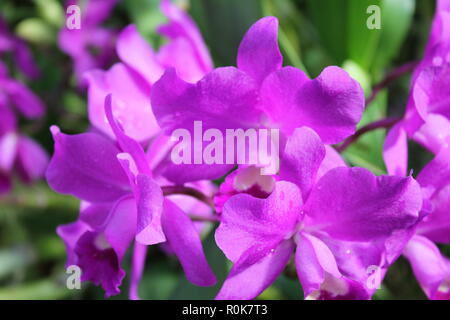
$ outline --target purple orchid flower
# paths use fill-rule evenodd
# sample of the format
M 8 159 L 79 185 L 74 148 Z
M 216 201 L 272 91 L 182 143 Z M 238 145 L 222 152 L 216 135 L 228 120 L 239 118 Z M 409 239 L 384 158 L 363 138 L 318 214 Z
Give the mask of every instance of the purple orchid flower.
M 116 51 L 122 62 L 115 64 L 109 71 L 98 70 L 88 71 L 85 77 L 89 87 L 88 107 L 89 111 L 89 118 L 92 125 L 113 137 L 111 129 L 105 121 L 104 107 L 103 103 L 107 93 L 113 93 L 120 108 L 114 110 L 116 118 L 120 119 L 126 134 L 139 141 L 147 141 L 161 132 L 152 111 L 150 103 L 150 92 L 153 85 L 161 76 L 166 68 L 173 67 L 177 69 L 184 80 L 191 82 L 195 82 L 200 79 L 213 68 L 212 60 L 204 43 L 200 33 L 194 22 L 185 12 L 174 5 L 168 0 L 162 0 L 161 5 L 161 10 L 169 20 L 168 24 L 161 26 L 158 30 L 160 34 L 168 38 L 169 42 L 161 47 L 158 53 L 153 51 L 151 47 L 138 32 L 135 25 L 128 26 L 119 34 L 116 47 Z
M 113 117 L 112 106 L 117 109 L 117 104 L 111 102 L 111 96 L 106 97 L 105 112 L 118 143 L 98 133 L 88 133 L 71 136 L 60 133 L 58 127 L 51 127 L 55 142 L 55 151 L 47 171 L 47 179 L 50 186 L 57 192 L 73 195 L 86 202 L 82 207 L 78 221 L 58 228 L 58 233 L 65 241 L 68 253 L 68 264 L 78 264 L 83 272 L 82 280 L 89 280 L 103 287 L 107 296 L 119 293 L 119 287 L 125 274 L 121 266 L 124 253 L 134 240 L 134 249 L 130 291 L 130 298 L 138 298 L 137 290 L 145 262 L 146 246 L 167 242 L 180 261 L 188 279 L 196 285 L 205 286 L 212 285 L 217 281 L 206 260 L 196 226 L 177 204 L 180 200 L 164 197 L 161 188 L 154 178 L 150 167 L 151 159 L 148 159 L 139 143 L 127 136 Z
M 216 243 L 234 264 L 216 299 L 253 299 L 265 290 L 285 268 L 295 251 L 295 265 L 306 299 L 369 299 L 376 289 L 368 285 L 370 268 L 376 267 L 382 276 L 388 267 L 400 254 L 412 234 L 411 230 L 419 220 L 419 211 L 422 206 L 422 196 L 418 183 L 411 177 L 382 176 L 378 178 L 364 168 L 348 168 L 335 163 L 332 169 L 329 160 L 325 161 L 327 151 L 320 138 L 313 130 L 305 127 L 295 130 L 286 143 L 284 160 L 281 164 L 280 180 L 276 182 L 272 192 L 266 199 L 260 199 L 247 194 L 239 194 L 232 197 L 224 204 L 220 225 L 216 231 Z
M 450 216 L 449 212 L 450 208 L 450 147 L 444 147 L 438 154 L 419 174 L 417 180 L 421 187 L 424 199 L 424 218 L 414 229 L 414 236 L 408 243 L 403 254 L 410 262 L 417 279 L 423 290 L 429 299 L 435 299 L 450 300 L 450 268 L 449 259 L 442 255 L 436 243 L 446 244 L 450 244 Z
M 437 7 L 424 57 L 416 69 L 412 78 L 410 96 L 404 118 L 392 128 L 386 138 L 384 149 L 385 162 L 389 164 L 388 171 L 391 174 L 405 175 L 407 170 L 407 141 L 408 137 L 416 141 L 432 152 L 438 154 L 441 148 L 446 146 L 450 140 L 450 86 L 450 0 L 437 0 Z
M 69 29 L 65 26 L 60 30 L 58 41 L 60 49 L 67 54 L 73 59 L 74 65 L 74 69 L 78 84 L 83 88 L 86 84 L 82 77 L 85 72 L 96 68 L 109 66 L 115 57 L 114 52 L 115 31 L 101 27 L 101 23 L 107 19 L 117 2 L 117 0 L 89 0 L 84 7 L 81 8 L 81 24 L 80 29 Z M 65 6 L 76 5 L 80 2 L 76 0 L 68 0 Z
M 24 183 L 30 183 L 42 177 L 43 177 L 48 161 L 48 155 L 37 142 L 19 133 L 17 126 L 17 117 L 14 108 L 26 117 L 30 119 L 34 119 L 42 116 L 44 112 L 44 106 L 40 99 L 22 83 L 8 77 L 6 69 L 0 62 L 0 194 L 9 192 L 11 188 L 13 175 L 16 174 Z
M 38 96 L 37 96 L 28 88 L 25 85 L 18 81 L 9 77 L 5 66 L 0 61 L 0 105 L 13 106 L 24 116 L 29 119 L 34 119 L 42 117 L 45 111 L 45 108 L 43 103 Z
M 9 192 L 12 185 L 12 178 L 14 174 L 18 176 L 23 183 L 31 183 L 43 177 L 48 163 L 48 155 L 37 142 L 26 136 L 16 133 L 18 132 L 11 131 L 0 136 L 0 194 Z M 2 115 L 0 110 L 0 116 Z
M 151 93 L 151 103 L 157 122 L 165 134 L 170 135 L 177 129 L 186 129 L 193 134 L 193 121 L 202 121 L 203 130 L 213 128 L 225 132 L 226 129 L 273 128 L 279 129 L 284 137 L 289 136 L 297 127 L 308 126 L 316 131 L 324 143 L 329 144 L 337 143 L 353 133 L 361 117 L 364 104 L 364 96 L 360 85 L 343 70 L 337 67 L 328 67 L 315 79 L 311 80 L 301 70 L 291 67 L 282 67 L 282 56 L 279 49 L 277 40 L 278 20 L 273 17 L 265 17 L 258 21 L 250 28 L 240 44 L 237 60 L 237 67 L 218 68 L 208 73 L 198 82 L 190 83 L 182 79 L 180 71 L 173 69 L 168 69 L 159 81 L 154 84 Z M 211 165 L 191 164 L 175 165 L 168 158 L 164 174 L 171 181 L 180 184 L 201 179 L 217 179 L 232 169 L 234 165 Z
M 37 67 L 34 62 L 31 52 L 23 40 L 10 33 L 10 32 L 4 19 L 0 15 L 0 54 L 6 53 L 10 53 L 15 60 L 16 64 L 24 74 L 33 79 L 39 77 L 39 71 Z

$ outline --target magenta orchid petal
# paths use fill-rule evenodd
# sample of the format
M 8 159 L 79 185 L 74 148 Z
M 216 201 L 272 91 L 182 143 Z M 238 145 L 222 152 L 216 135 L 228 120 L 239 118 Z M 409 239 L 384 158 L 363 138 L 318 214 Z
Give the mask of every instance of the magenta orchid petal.
M 31 90 L 21 83 L 14 80 L 8 80 L 6 81 L 1 81 L 3 86 L 5 90 L 8 94 L 10 99 L 21 113 L 26 117 L 32 119 L 37 118 L 42 116 L 45 110 L 45 108 L 42 102 L 39 97 L 34 94 Z
M 116 138 L 119 145 L 124 152 L 131 155 L 136 165 L 138 171 L 151 177 L 152 173 L 145 153 L 141 145 L 135 140 L 126 135 L 123 130 L 120 126 L 116 121 L 116 119 L 113 115 L 112 99 L 112 95 L 110 94 L 105 97 L 105 111 L 106 117 Z M 115 103 L 115 108 L 117 105 Z
M 118 155 L 118 159 L 124 171 L 128 177 L 130 183 L 133 190 L 137 208 L 137 227 L 135 240 L 141 244 L 152 245 L 166 241 L 166 239 L 161 226 L 161 216 L 163 208 L 163 202 L 164 200 L 162 191 L 157 182 L 148 175 L 144 173 L 140 173 L 132 156 L 127 153 L 122 153 Z
M 244 71 L 255 79 L 260 84 L 270 74 L 278 70 L 282 67 L 283 58 L 278 45 L 278 20 L 274 17 L 264 17 L 258 21 L 248 30 L 241 43 L 238 51 L 237 64 L 238 68 Z
M 297 249 L 295 258 L 297 273 L 304 291 L 305 299 L 318 300 L 369 300 L 374 290 L 367 288 L 367 267 L 361 259 L 372 256 L 373 251 L 366 252 L 353 250 L 356 246 L 351 242 L 349 247 L 343 246 L 339 244 L 335 247 L 329 247 L 327 243 L 318 238 L 306 233 L 300 233 L 298 237 Z M 381 270 L 377 265 L 371 264 L 370 266 L 378 268 L 375 270 Z M 372 244 L 368 243 L 366 250 L 369 249 Z M 377 251 L 377 259 L 382 251 Z M 380 275 L 379 279 L 374 280 L 381 281 L 383 275 Z M 340 251 L 346 252 L 342 255 Z M 375 288 L 379 283 L 374 284 Z
M 96 285 L 100 285 L 105 291 L 105 296 L 109 297 L 120 293 L 119 285 L 120 286 L 125 275 L 125 271 L 121 268 L 120 263 L 114 249 L 109 246 L 102 233 L 87 231 L 80 238 L 77 243 L 75 250 L 77 257 L 77 264 L 82 271 L 81 281 L 91 281 Z
M 402 230 L 395 232 L 390 236 L 388 236 L 361 242 L 357 241 L 346 241 L 338 240 L 332 237 L 317 233 L 317 237 L 331 250 L 340 272 L 345 280 L 344 282 L 350 285 L 351 290 L 348 297 L 352 296 L 357 299 L 366 299 L 372 296 L 379 287 L 388 268 L 402 253 L 405 246 L 413 234 L 413 229 L 406 231 Z M 329 296 L 332 292 L 321 292 L 323 297 Z M 343 283 L 338 281 L 337 283 Z
M 446 259 L 442 256 L 437 247 L 433 242 L 424 237 L 416 235 L 411 240 L 405 248 L 404 254 L 411 264 L 415 275 L 418 280 L 420 285 L 427 296 L 431 299 L 438 299 L 445 295 L 450 299 L 450 271 Z
M 136 241 L 142 244 L 150 245 L 164 242 L 166 239 L 165 235 L 162 229 L 161 221 L 161 217 L 163 209 L 163 202 L 164 200 L 162 191 L 158 184 L 146 174 L 138 174 L 136 178 L 137 184 L 136 196 L 138 217 L 137 220 L 137 226 Z
M 107 297 L 120 293 L 120 286 L 125 275 L 125 271 L 121 268 L 121 262 L 136 232 L 136 208 L 134 199 L 129 195 L 118 200 L 112 209 L 107 220 L 104 228 L 85 232 L 78 240 L 75 247 L 76 263 L 82 270 L 82 281 L 91 281 L 97 285 L 101 285 L 104 290 Z
M 313 185 L 314 185 L 317 173 L 326 153 L 326 150 L 319 137 L 314 131 L 306 127 L 304 127 L 295 129 L 291 136 L 287 140 L 284 152 L 282 156 L 280 170 L 280 179 L 292 182 L 298 185 L 302 193 L 303 199 L 306 200 Z
M 12 110 L 6 105 L 0 102 L 0 136 L 1 136 L 9 132 L 15 131 L 16 130 L 17 122 L 16 117 Z
M 437 243 L 450 244 L 450 219 L 449 215 L 450 205 L 450 185 L 448 185 L 432 196 L 430 200 L 433 207 L 432 211 L 429 215 L 424 218 L 417 228 L 417 233 L 424 236 Z
M 115 204 L 111 202 L 103 203 L 91 203 L 82 201 L 80 208 L 79 221 L 84 223 L 88 225 L 90 229 L 97 229 L 102 228 L 107 220 L 112 209 Z
M 441 115 L 437 114 L 431 114 L 426 118 L 425 122 L 415 134 L 414 133 L 413 139 L 418 142 L 429 150 L 437 155 L 442 147 L 446 147 L 450 145 L 450 123 L 449 119 Z
M 415 82 L 415 87 L 413 92 L 416 108 L 423 119 L 426 119 L 426 115 L 430 113 L 435 113 L 440 114 L 448 118 L 450 117 L 450 99 L 445 88 L 446 88 L 450 80 L 450 72 L 448 72 L 448 67 L 430 67 L 422 71 Z
M 118 0 L 89 0 L 85 9 L 84 22 L 87 26 L 95 25 L 100 23 L 107 19 L 116 4 Z
M 44 149 L 36 142 L 30 138 L 23 136 L 19 138 L 17 149 L 16 167 L 19 175 L 23 181 L 27 182 L 31 182 L 44 176 L 49 161 L 49 157 Z
M 118 200 L 112 209 L 103 232 L 108 243 L 114 250 L 119 260 L 123 258 L 136 233 L 137 214 L 136 209 L 136 204 L 134 199 L 130 194 Z
M 185 39 L 190 45 L 195 54 L 195 62 L 204 73 L 206 73 L 212 69 L 213 63 L 208 50 L 204 42 L 200 32 L 194 22 L 187 13 L 180 9 L 169 0 L 162 0 L 160 6 L 161 10 L 169 20 L 167 24 L 159 27 L 158 29 L 159 33 L 167 37 L 173 41 L 177 41 L 177 39 Z M 191 60 L 191 64 L 195 63 Z M 194 78 L 190 79 L 194 81 Z
M 403 128 L 401 123 L 398 123 L 390 130 L 386 138 L 384 145 L 383 152 L 383 156 L 387 169 L 387 171 L 390 175 L 405 176 L 407 175 L 408 153 L 407 134 Z
M 216 283 L 216 278 L 209 266 L 203 251 L 200 237 L 193 223 L 190 219 L 179 207 L 169 200 L 164 200 L 164 209 L 161 220 L 165 236 L 166 235 L 168 243 L 178 258 L 189 281 L 199 286 L 210 286 Z
M 321 291 L 321 286 L 325 281 L 329 277 L 340 279 L 342 276 L 338 269 L 334 256 L 328 247 L 319 239 L 311 235 L 304 233 L 299 233 L 297 236 L 297 248 L 295 258 L 297 273 L 303 289 L 306 298 L 311 295 Z
M 102 202 L 113 201 L 130 192 L 129 182 L 118 161 L 116 155 L 121 152 L 110 140 L 98 134 L 92 133 L 88 133 L 76 135 L 66 135 L 60 132 L 59 127 L 53 126 L 52 131 L 55 142 L 55 152 L 50 162 L 46 173 L 46 177 L 49 184 L 55 191 L 66 194 L 70 194 L 87 201 L 92 202 Z
M 421 171 L 417 177 L 417 180 L 422 188 L 425 189 L 426 195 L 427 198 L 431 198 L 434 194 L 438 192 L 449 184 L 450 178 L 450 148 L 442 148 L 435 158 L 426 165 Z
M 281 181 L 277 183 L 275 188 L 271 195 L 266 199 L 261 199 L 255 198 L 247 194 L 239 194 L 231 198 L 226 202 L 221 215 L 221 224 L 217 229 L 215 234 L 216 242 L 220 249 L 224 252 L 228 259 L 234 262 L 238 261 L 245 252 L 256 244 L 264 248 L 270 246 L 275 247 L 284 239 L 294 232 L 295 227 L 301 213 L 302 198 L 299 190 L 293 183 Z
M 220 291 L 216 297 L 219 300 L 249 300 L 255 298 L 274 282 L 284 269 L 293 253 L 295 245 L 291 240 L 282 241 L 282 242 L 258 261 L 243 270 L 237 262 L 231 270 Z M 236 268 L 240 271 L 236 273 Z
M 14 132 L 10 132 L 0 137 L 0 171 L 9 172 L 11 171 L 14 165 L 17 153 L 17 147 L 19 140 L 19 136 Z
M 160 133 L 151 141 L 146 153 L 149 164 L 153 172 L 159 171 L 159 167 L 169 153 L 170 153 L 171 149 L 175 143 L 170 137 L 162 133 Z
M 165 197 L 178 206 L 182 211 L 188 214 L 192 214 L 198 217 L 209 217 L 213 216 L 213 213 L 211 207 L 199 200 L 190 196 L 181 194 L 172 194 Z M 215 186 L 211 181 L 203 180 L 192 183 L 185 185 L 189 187 L 196 189 L 204 194 L 209 197 L 213 196 L 216 190 Z M 170 185 L 170 183 L 164 183 L 164 185 Z M 197 224 L 203 224 L 202 222 L 194 223 Z M 158 183 L 163 184 L 162 181 Z
M 340 167 L 346 167 L 348 166 L 345 161 L 339 153 L 332 147 L 326 144 L 325 149 L 326 153 L 317 173 L 316 180 L 318 180 L 329 171 L 332 169 Z
M 195 48 L 193 48 L 188 40 L 184 38 L 177 38 L 161 47 L 158 53 L 158 59 L 162 65 L 166 68 L 172 67 L 176 69 L 181 78 L 191 83 L 195 83 L 203 78 L 205 74 L 205 70 L 196 58 Z
M 424 199 L 430 203 L 431 211 L 422 221 L 417 228 L 417 233 L 439 243 L 450 243 L 450 219 L 448 214 L 450 206 L 450 186 L 449 182 L 450 174 L 450 165 L 449 160 L 450 152 L 450 148 L 442 148 L 438 155 L 432 161 L 428 163 L 418 175 L 417 180 L 421 185 L 424 195 Z
M 257 126 L 261 114 L 255 109 L 258 102 L 258 89 L 254 80 L 238 69 L 231 67 L 217 69 L 211 72 L 196 84 L 190 84 L 180 79 L 173 69 L 169 69 L 161 79 L 152 87 L 152 104 L 154 113 L 159 124 L 165 134 L 172 135 L 175 130 L 180 129 L 187 130 L 192 139 L 195 139 L 194 122 L 200 120 L 203 130 L 213 128 L 219 130 L 225 135 L 226 129 L 245 129 Z M 179 184 L 192 181 L 207 179 L 215 179 L 219 178 L 232 169 L 234 165 L 230 164 L 216 164 L 212 165 L 196 164 L 191 160 L 191 164 L 177 165 L 171 159 L 167 159 L 161 169 L 163 175 L 173 182 Z M 203 141 L 204 149 L 208 143 Z M 226 143 L 222 143 L 224 148 Z
M 23 73 L 27 76 L 32 79 L 39 77 L 39 71 L 34 61 L 30 50 L 27 46 L 25 42 L 21 39 L 17 37 L 9 31 L 5 20 L 0 16 L 0 53 L 7 52 L 11 53 L 17 65 L 21 71 Z
M 66 249 L 67 255 L 67 259 L 66 266 L 75 265 L 77 264 L 77 256 L 75 252 L 75 248 L 78 240 L 84 233 L 90 230 L 87 224 L 80 220 L 69 224 L 63 225 L 58 226 L 56 230 L 58 235 L 64 242 Z
M 285 67 L 269 75 L 262 85 L 261 94 L 264 108 L 272 122 L 278 124 L 285 133 L 290 134 L 296 127 L 306 126 L 312 128 L 320 137 L 325 144 L 336 144 L 355 132 L 357 124 L 361 118 L 364 107 L 364 95 L 361 86 L 342 69 L 335 67 L 327 67 L 316 79 L 310 80 L 301 70 L 290 67 Z
M 183 128 L 192 130 L 194 121 L 203 121 L 203 129 L 214 128 L 221 129 L 248 128 L 258 122 L 260 114 L 255 109 L 258 102 L 258 88 L 254 80 L 238 69 L 231 67 L 217 68 L 205 76 L 202 80 L 195 84 L 190 84 L 179 78 L 174 69 L 168 69 L 162 78 L 153 86 L 151 96 L 153 111 L 160 126 L 166 134 L 171 135 L 175 129 Z
M 91 123 L 98 129 L 112 137 L 114 136 L 109 123 L 105 121 L 105 99 L 108 94 L 112 94 L 114 97 L 115 107 L 113 111 L 115 117 L 121 124 L 126 134 L 139 141 L 147 141 L 158 133 L 159 129 L 153 114 L 150 103 L 150 87 L 138 76 L 131 70 L 119 62 L 108 71 L 96 70 L 90 71 L 84 74 L 89 86 L 88 102 L 89 118 Z
M 27 76 L 32 79 L 38 78 L 40 76 L 40 72 L 34 60 L 31 52 L 23 40 L 16 38 L 14 42 L 14 58 L 18 66 L 23 73 Z
M 147 253 L 147 246 L 141 244 L 135 241 L 132 262 L 132 266 L 130 282 L 129 295 L 130 300 L 140 300 L 139 293 L 139 284 L 143 274 L 144 270 Z
M 165 71 L 159 62 L 156 55 L 150 46 L 139 33 L 135 25 L 128 25 L 119 35 L 116 48 L 117 53 L 121 60 L 129 67 L 139 74 L 146 80 L 149 86 L 158 80 Z
M 319 180 L 312 190 L 304 209 L 308 218 L 306 223 L 319 228 L 337 239 L 359 241 L 371 240 L 388 235 L 397 230 L 411 227 L 418 222 L 419 217 L 418 213 L 422 206 L 422 199 L 420 187 L 415 180 L 410 177 L 405 178 L 401 177 L 387 176 L 377 177 L 364 168 L 346 168 L 342 167 L 331 170 Z

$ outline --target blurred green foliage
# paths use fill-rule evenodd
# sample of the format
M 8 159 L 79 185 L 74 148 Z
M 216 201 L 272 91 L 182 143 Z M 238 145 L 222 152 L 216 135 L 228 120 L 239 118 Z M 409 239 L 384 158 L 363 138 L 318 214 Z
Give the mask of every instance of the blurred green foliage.
M 234 65 L 239 42 L 250 25 L 263 15 L 274 15 L 280 19 L 279 41 L 286 63 L 302 69 L 314 78 L 326 65 L 340 65 L 362 83 L 367 97 L 373 85 L 381 80 L 392 68 L 420 58 L 427 36 L 434 9 L 433 1 L 425 0 L 186 0 L 177 2 L 186 8 L 198 24 L 214 59 L 216 66 Z M 13 193 L 0 199 L 0 299 L 100 299 L 104 296 L 101 289 L 84 283 L 81 290 L 70 291 L 65 288 L 65 248 L 55 232 L 56 226 L 76 219 L 79 204 L 75 199 L 53 193 L 43 182 L 33 186 L 24 186 L 17 184 Z M 51 124 L 58 124 L 65 133 L 82 133 L 88 126 L 86 115 L 86 94 L 75 87 L 70 59 L 57 48 L 57 32 L 64 22 L 63 4 L 56 0 L 1 0 L 0 11 L 16 34 L 27 40 L 32 47 L 36 61 L 42 72 L 42 77 L 34 82 L 26 81 L 9 62 L 11 73 L 24 80 L 46 103 L 48 110 L 46 118 L 36 123 L 22 122 L 24 132 L 34 136 L 52 153 L 52 140 L 48 129 Z M 195 287 L 187 282 L 176 260 L 154 247 L 150 248 L 147 265 L 140 292 L 144 299 L 210 299 L 214 297 L 230 266 L 223 255 L 214 244 L 213 231 L 205 235 L 205 251 L 220 282 L 217 286 L 210 288 Z M 122 0 L 105 24 L 118 29 L 134 22 L 142 34 L 155 48 L 165 41 L 155 33 L 155 27 L 166 21 L 157 8 L 157 0 Z M 376 294 L 375 299 L 424 299 L 423 295 L 414 278 L 408 264 L 401 258 L 388 273 L 382 289 Z M 364 116 L 361 126 L 389 115 L 400 115 L 404 109 L 408 92 L 409 76 L 397 80 L 389 89 L 382 92 L 372 104 Z M 366 135 L 343 154 L 351 164 L 366 167 L 378 174 L 386 173 L 380 153 L 386 132 L 379 130 Z M 274 284 L 261 295 L 260 299 L 302 299 L 302 292 L 294 273 L 288 269 Z M 382 10 L 382 29 L 369 30 L 366 26 L 367 6 L 378 4 Z M 411 145 L 411 165 L 417 172 L 430 159 L 430 155 L 416 145 Z M 127 277 L 121 294 L 113 299 L 127 298 Z M 129 271 L 129 256 L 124 265 Z

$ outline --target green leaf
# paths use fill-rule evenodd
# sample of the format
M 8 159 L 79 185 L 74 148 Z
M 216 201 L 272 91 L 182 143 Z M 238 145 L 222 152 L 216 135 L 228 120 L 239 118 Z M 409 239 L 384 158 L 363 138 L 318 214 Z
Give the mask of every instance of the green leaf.
M 33 259 L 33 253 L 30 247 L 23 246 L 18 247 L 14 247 L 9 249 L 0 250 L 0 279 L 15 273 L 19 271 L 23 271 L 23 270 Z
M 48 23 L 54 27 L 59 29 L 64 25 L 65 17 L 63 6 L 58 1 L 54 0 L 34 0 L 35 3 L 40 16 Z
M 242 0 L 217 0 L 213 1 L 207 0 L 192 1 L 192 8 L 191 13 L 194 19 L 199 25 L 202 33 L 209 47 L 217 65 L 235 65 L 237 52 L 241 40 L 248 28 L 262 16 L 262 8 L 260 0 L 245 0 L 245 6 Z
M 367 12 L 367 8 L 372 5 L 380 5 L 381 0 L 348 0 L 347 30 L 347 44 L 348 58 L 354 61 L 367 70 L 368 70 L 377 52 L 376 52 L 382 29 L 369 29 L 367 26 L 367 20 L 370 16 Z
M 161 300 L 168 299 L 173 291 L 176 287 L 179 281 L 179 275 L 172 270 L 168 265 L 166 261 L 153 261 L 152 256 L 149 261 L 152 261 L 145 266 L 147 266 L 139 287 L 139 294 L 142 299 Z
M 398 53 L 411 25 L 415 10 L 415 0 L 383 0 L 381 4 L 382 12 L 382 24 L 381 35 L 376 54 L 374 63 L 377 69 L 385 67 L 395 56 Z
M 385 130 L 379 129 L 365 134 L 361 137 L 346 150 L 343 155 L 348 161 L 354 165 L 364 167 L 379 175 L 385 173 L 384 165 L 384 161 L 382 157 L 382 153 L 385 136 Z M 362 119 L 358 125 L 358 129 L 370 123 L 381 119 L 386 116 L 387 100 L 386 92 L 383 92 L 378 95 L 376 100 L 365 110 Z M 346 61 L 343 66 L 346 71 L 361 84 L 367 95 L 369 94 L 371 85 L 370 81 L 370 77 L 367 72 L 356 63 L 352 61 Z
M 24 20 L 23 20 L 17 25 L 16 30 L 17 35 L 23 38 L 28 41 L 37 45 L 50 44 L 54 43 L 56 38 L 56 29 L 53 28 L 43 20 L 38 18 L 29 18 Z
M 0 300 L 32 300 L 36 299 L 45 300 L 53 300 L 65 298 L 71 295 L 71 291 L 59 284 L 51 280 L 42 280 L 36 282 L 20 286 L 15 286 L 5 287 L 0 290 Z
M 363 135 L 344 152 L 344 157 L 354 165 L 364 167 L 370 170 L 377 175 L 385 174 L 386 172 L 384 162 L 382 155 L 384 142 L 386 134 L 386 129 L 378 129 Z M 386 92 L 382 92 L 366 111 L 365 111 L 362 119 L 358 127 L 359 128 L 367 124 L 384 118 L 386 114 L 387 96 Z
M 181 279 L 173 292 L 170 299 L 208 300 L 212 299 L 216 296 L 228 273 L 228 262 L 225 256 L 217 246 L 214 239 L 214 229 L 203 242 L 204 249 L 206 257 L 212 269 L 218 280 L 217 284 L 215 286 L 207 287 L 199 287 L 192 284 L 184 277 Z
M 321 42 L 333 60 L 334 64 L 340 65 L 347 57 L 346 43 L 347 39 L 346 35 L 347 25 L 346 21 L 347 17 L 347 0 L 340 1 L 332 0 L 307 0 L 308 7 L 313 23 L 317 29 L 319 36 Z
M 279 31 L 278 33 L 279 45 L 284 58 L 284 64 L 293 66 L 302 70 L 307 74 L 309 74 L 301 59 L 300 41 L 298 31 L 301 27 L 300 23 L 302 19 L 299 13 L 291 1 L 277 0 L 264 0 L 262 3 L 264 16 L 274 16 L 278 18 L 279 22 Z
M 124 4 L 126 10 L 130 16 L 131 20 L 137 27 L 143 37 L 150 41 L 155 45 L 158 43 L 159 36 L 157 36 L 156 31 L 158 26 L 163 24 L 167 21 L 162 13 L 159 8 L 159 1 L 149 0 L 125 0 L 123 4 Z

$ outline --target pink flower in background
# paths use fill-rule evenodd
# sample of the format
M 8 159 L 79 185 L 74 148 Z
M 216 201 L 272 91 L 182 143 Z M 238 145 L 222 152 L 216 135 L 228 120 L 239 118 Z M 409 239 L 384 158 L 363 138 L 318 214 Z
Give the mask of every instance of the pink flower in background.
M 408 137 L 418 142 L 437 155 L 442 147 L 448 146 L 450 139 L 450 0 L 438 0 L 436 13 L 433 21 L 427 46 L 422 60 L 416 69 L 412 77 L 410 95 L 404 118 L 391 129 L 386 139 L 384 150 L 384 156 L 390 174 L 405 175 L 407 170 L 408 153 L 407 142 Z
M 23 40 L 10 33 L 7 26 L 6 22 L 0 15 L 0 55 L 6 53 L 10 53 L 14 59 L 16 64 L 22 72 L 30 78 L 37 78 L 39 75 L 39 71 L 36 66 L 32 56 L 31 52 Z
M 112 63 L 115 57 L 114 47 L 116 31 L 102 27 L 101 24 L 109 17 L 118 0 L 89 0 L 84 2 L 85 6 L 80 5 L 81 11 L 81 29 L 68 29 L 65 25 L 60 32 L 58 41 L 60 49 L 72 58 L 74 66 L 74 71 L 78 84 L 82 87 L 86 86 L 86 82 L 83 79 L 83 74 L 87 71 L 97 68 L 106 67 Z M 66 7 L 79 4 L 80 1 L 74 0 L 67 0 Z
M 0 61 L 0 194 L 11 190 L 13 176 L 17 175 L 23 182 L 30 183 L 37 179 L 43 177 L 47 165 L 48 159 L 47 154 L 37 142 L 19 132 L 17 125 L 17 121 L 18 113 L 29 119 L 35 119 L 43 116 L 45 109 L 43 104 L 39 98 L 29 89 L 21 83 L 9 77 L 6 68 Z
M 10 192 L 12 185 L 13 177 L 18 176 L 24 183 L 30 183 L 37 179 L 43 177 L 48 161 L 48 157 L 46 153 L 39 144 L 30 138 L 20 133 L 18 127 L 18 114 L 22 115 L 26 118 L 34 120 L 43 116 L 45 111 L 45 107 L 40 98 L 21 82 L 10 77 L 7 67 L 0 61 L 0 194 Z M 9 32 L 5 21 L 0 16 L 0 54 L 6 53 L 10 53 L 14 59 L 18 68 L 26 75 L 31 78 L 35 78 L 40 74 L 34 62 L 30 51 L 23 40 L 18 38 Z

